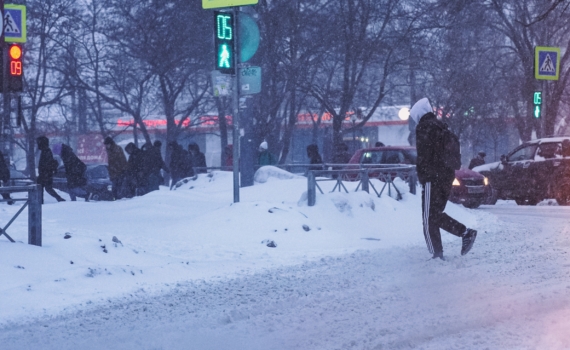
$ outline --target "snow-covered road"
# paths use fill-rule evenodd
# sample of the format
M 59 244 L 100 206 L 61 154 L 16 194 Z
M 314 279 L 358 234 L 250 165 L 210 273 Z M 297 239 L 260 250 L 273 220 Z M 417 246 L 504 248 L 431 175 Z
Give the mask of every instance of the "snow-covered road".
M 472 252 L 463 258 L 459 256 L 460 242 L 444 243 L 448 261 L 432 261 L 423 246 L 398 247 L 388 250 L 362 250 L 349 255 L 325 258 L 295 266 L 287 266 L 236 278 L 179 284 L 164 294 L 152 295 L 143 291 L 81 312 L 40 319 L 28 324 L 11 324 L 0 330 L 0 348 L 6 349 L 324 349 L 570 349 L 570 208 L 554 207 L 520 207 L 506 205 L 483 208 L 477 211 L 479 236 Z

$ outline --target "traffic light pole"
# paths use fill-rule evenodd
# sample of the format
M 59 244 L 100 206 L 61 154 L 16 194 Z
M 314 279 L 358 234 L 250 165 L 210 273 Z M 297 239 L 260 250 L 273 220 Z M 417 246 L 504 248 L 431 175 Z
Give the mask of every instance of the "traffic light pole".
M 240 200 L 240 193 L 239 189 L 240 183 L 240 168 L 239 170 L 240 163 L 239 159 L 240 155 L 240 143 L 239 120 L 239 63 L 240 57 L 239 28 L 238 17 L 239 19 L 239 7 L 234 7 L 232 8 L 234 20 L 234 53 L 233 60 L 234 58 L 235 75 L 233 81 L 233 93 L 232 91 L 233 105 L 232 121 L 233 131 L 233 191 L 234 203 L 238 203 Z
M 8 91 L 8 54 L 7 49 L 8 47 L 5 43 L 3 27 L 0 33 L 0 46 L 2 57 L 2 65 L 0 69 L 2 69 L 2 82 L 3 99 L 2 120 L 0 132 L 1 132 L 2 144 L 2 150 L 6 158 L 9 154 L 9 141 L 10 107 L 10 94 Z M 0 22 L 4 27 L 4 0 L 0 0 L 0 14 L 3 18 Z

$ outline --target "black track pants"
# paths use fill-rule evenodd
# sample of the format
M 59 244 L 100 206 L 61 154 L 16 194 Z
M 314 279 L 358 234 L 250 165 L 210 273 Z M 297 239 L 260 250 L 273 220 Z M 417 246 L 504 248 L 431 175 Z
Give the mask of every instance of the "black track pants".
M 461 237 L 466 230 L 465 226 L 445 213 L 444 212 L 452 187 L 451 183 L 442 184 L 434 182 L 426 182 L 423 187 L 422 194 L 422 207 L 424 236 L 430 253 L 435 254 L 443 253 L 443 248 L 441 239 L 440 228 L 454 235 Z

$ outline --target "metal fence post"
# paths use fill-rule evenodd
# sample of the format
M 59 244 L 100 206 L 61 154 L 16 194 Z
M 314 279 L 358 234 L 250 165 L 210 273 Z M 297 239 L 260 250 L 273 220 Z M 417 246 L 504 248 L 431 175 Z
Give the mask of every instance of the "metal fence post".
M 39 246 L 42 246 L 42 226 L 41 203 L 41 192 L 40 194 L 41 186 L 39 185 L 33 185 L 33 189 L 28 191 L 28 244 Z
M 316 202 L 316 181 L 315 176 L 313 171 L 308 171 L 308 206 L 314 206 Z
M 362 169 L 361 172 L 361 176 L 362 190 L 368 192 L 366 193 L 370 193 L 369 190 L 369 175 L 367 170 L 366 169 Z

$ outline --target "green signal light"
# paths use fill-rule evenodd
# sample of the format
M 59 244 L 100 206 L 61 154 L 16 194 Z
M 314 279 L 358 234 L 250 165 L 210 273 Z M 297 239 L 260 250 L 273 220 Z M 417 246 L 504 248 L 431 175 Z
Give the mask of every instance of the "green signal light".
M 221 12 L 215 12 L 214 20 L 215 19 L 214 35 L 215 47 L 215 69 L 224 74 L 235 74 L 234 49 L 235 51 L 235 23 L 233 14 L 230 12 L 219 11 Z
M 538 105 L 536 105 L 534 109 L 534 117 L 536 118 L 540 118 L 541 112 L 541 107 Z
M 541 115 L 542 105 L 542 92 L 540 91 L 535 91 L 533 94 L 533 116 L 538 119 Z
M 222 44 L 219 48 L 218 59 L 218 67 L 221 68 L 227 68 L 227 69 L 231 68 L 232 55 L 230 50 L 226 44 Z

